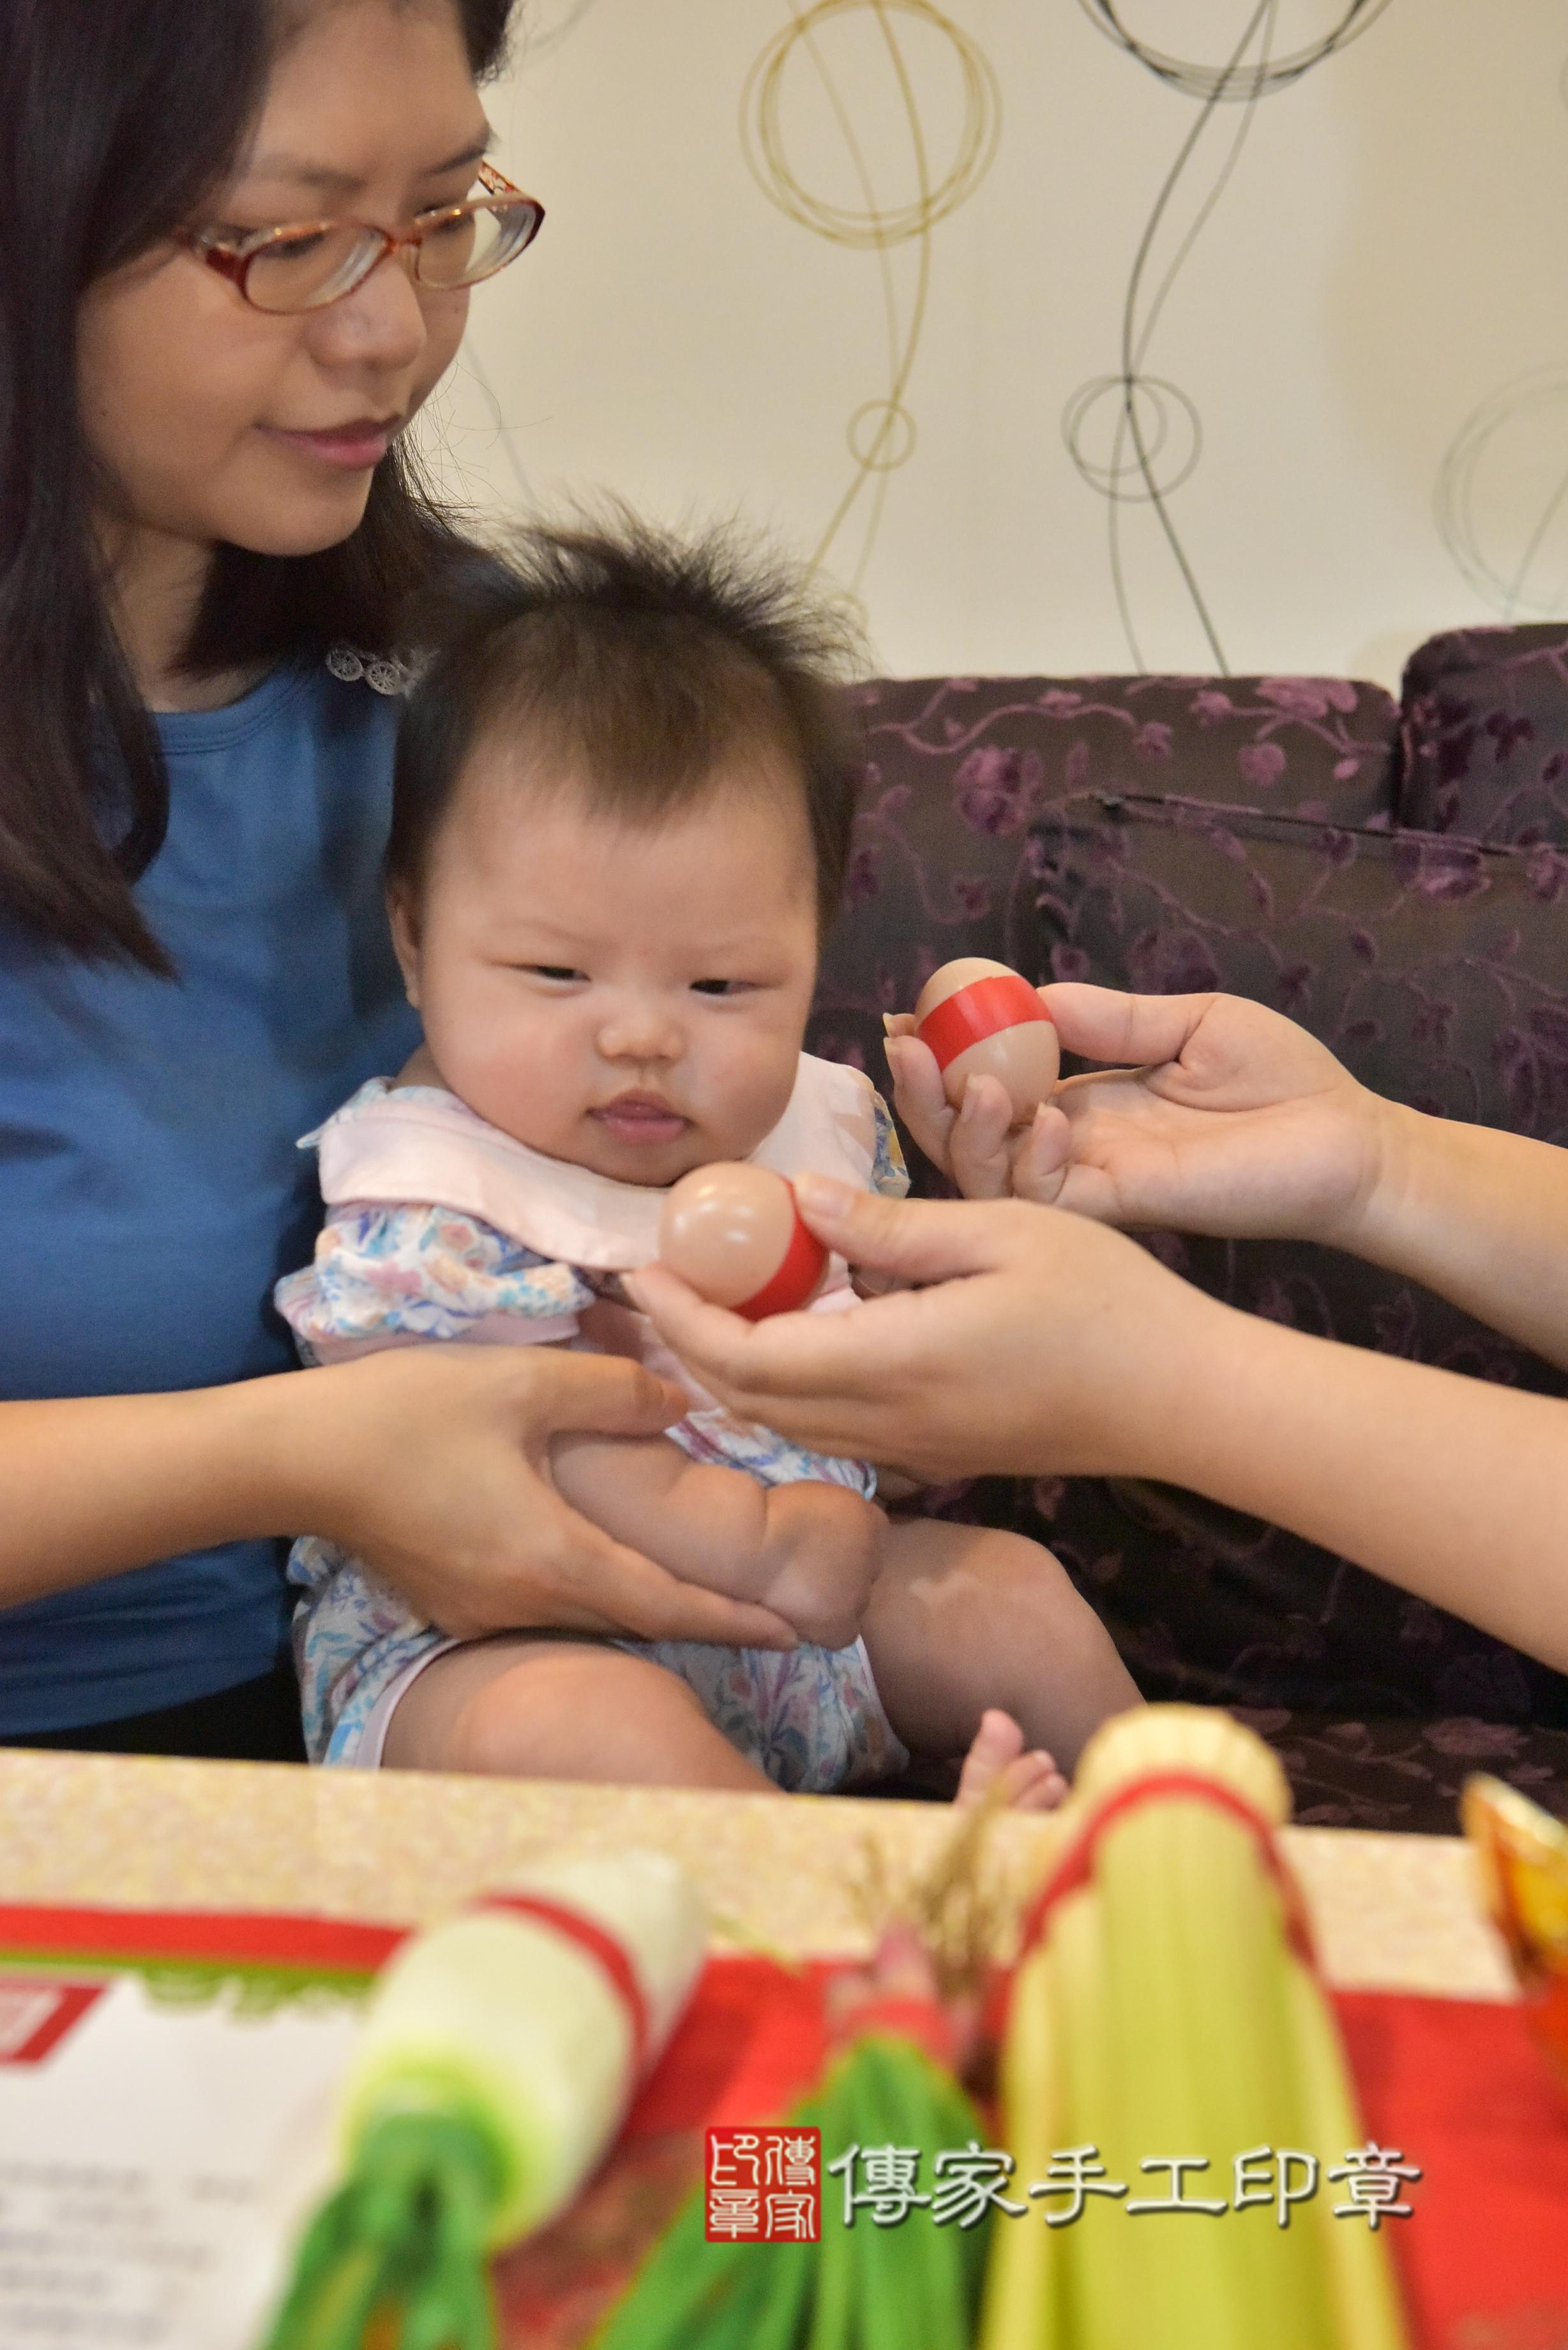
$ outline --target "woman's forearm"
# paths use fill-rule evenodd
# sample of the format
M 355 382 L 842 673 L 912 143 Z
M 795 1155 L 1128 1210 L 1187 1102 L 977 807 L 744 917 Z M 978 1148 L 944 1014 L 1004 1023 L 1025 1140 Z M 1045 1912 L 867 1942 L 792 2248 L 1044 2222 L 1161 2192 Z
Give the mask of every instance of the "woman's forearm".
M 1166 1409 L 1150 1420 L 1138 1472 L 1159 1477 L 1278 1523 L 1563 1669 L 1568 1670 L 1568 1545 L 1563 1492 L 1568 1462 L 1568 1403 L 1335 1344 L 1223 1309 L 1206 1319 L 1200 1346 L 1172 1381 Z
M 299 1383 L 320 1375 L 292 1374 L 210 1389 L 162 1394 L 0 1404 L 0 1607 L 14 1605 L 121 1573 L 157 1559 L 232 1540 L 297 1532 L 297 1505 L 287 1473 L 291 1428 L 306 1399 Z
M 1568 1152 L 1532 1139 L 1382 1102 L 1382 1174 L 1346 1243 L 1358 1255 L 1417 1280 L 1559 1366 L 1568 1367 Z
M 636 1275 L 637 1298 L 695 1377 L 728 1406 L 818 1450 L 905 1461 L 928 1479 L 981 1472 L 1160 1478 L 1278 1523 L 1568 1670 L 1567 1403 L 1305 1336 L 1205 1296 L 1110 1228 L 1046 1207 L 892 1202 L 805 1176 L 796 1186 L 802 1211 L 820 1240 L 857 1263 L 910 1284 L 838 1316 L 783 1315 L 753 1326 L 702 1302 L 658 1265 Z
M 792 1630 L 774 1610 L 682 1584 L 570 1510 L 541 1471 L 551 1440 L 567 1428 L 627 1438 L 652 1437 L 680 1415 L 683 1396 L 628 1360 L 543 1349 L 453 1346 L 390 1350 L 348 1363 L 185 1393 L 0 1405 L 0 1608 L 104 1578 L 186 1551 L 247 1537 L 320 1534 L 361 1556 L 427 1619 L 462 1639 L 529 1625 L 783 1648 L 794 1645 Z

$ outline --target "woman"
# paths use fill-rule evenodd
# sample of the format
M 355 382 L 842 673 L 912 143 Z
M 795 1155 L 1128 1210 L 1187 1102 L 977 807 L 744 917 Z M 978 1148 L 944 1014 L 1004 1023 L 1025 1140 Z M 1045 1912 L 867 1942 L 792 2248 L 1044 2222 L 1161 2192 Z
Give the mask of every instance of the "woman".
M 295 1141 L 372 1072 L 398 1066 L 415 1037 L 386 935 L 379 889 L 395 705 L 381 692 L 399 601 L 457 542 L 417 486 L 399 437 L 457 353 L 472 283 L 524 248 L 540 210 L 480 165 L 487 130 L 475 85 L 503 47 L 504 0 L 18 0 L 0 57 L 0 1200 L 7 1256 L 0 1339 L 0 1742 L 283 1755 L 300 1752 L 277 1539 L 309 1527 L 367 1556 L 432 1620 L 460 1637 L 535 1624 L 788 1646 L 776 1617 L 677 1583 L 570 1514 L 542 1469 L 553 1430 L 655 1431 L 682 1399 L 628 1364 L 532 1350 L 426 1349 L 301 1373 L 264 1300 L 310 1249 L 315 1183 Z
M 638 1290 L 674 1347 L 723 1401 L 820 1449 L 898 1461 L 928 1479 L 989 1471 L 1139 1476 L 1171 1482 L 1282 1525 L 1568 1670 L 1568 1565 L 1562 1518 L 1568 1404 L 1320 1339 L 1225 1306 L 1181 1281 L 1106 1224 L 1311 1240 L 1348 1250 L 1423 1283 L 1561 1366 L 1568 1367 L 1568 1154 L 1532 1140 L 1416 1113 L 1369 1094 L 1306 1032 L 1262 1006 L 1223 996 L 1137 998 L 1067 983 L 1041 990 L 1068 1052 L 1137 1066 L 1068 1081 L 1030 1133 L 1010 1143 L 1005 1097 L 993 1079 L 973 1082 L 962 1119 L 946 1108 L 932 1057 L 906 1035 L 891 1039 L 899 1109 L 924 1148 L 985 1206 L 867 1201 L 805 1178 L 796 1191 L 813 1229 L 857 1264 L 924 1286 L 868 1302 L 851 1316 L 788 1318 L 753 1327 L 701 1303 L 662 1269 L 639 1275 Z

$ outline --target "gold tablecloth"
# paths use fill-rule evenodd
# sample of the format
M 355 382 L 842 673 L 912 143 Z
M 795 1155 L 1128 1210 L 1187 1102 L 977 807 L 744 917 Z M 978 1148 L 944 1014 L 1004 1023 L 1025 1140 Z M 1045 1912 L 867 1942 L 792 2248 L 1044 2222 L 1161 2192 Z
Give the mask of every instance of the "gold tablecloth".
M 864 1947 L 869 1929 L 862 1898 L 871 1846 L 895 1877 L 930 1861 L 952 1829 L 952 1814 L 940 1805 L 722 1794 L 17 1751 L 0 1753 L 0 1902 L 316 1911 L 358 1919 L 415 1923 L 504 1878 L 544 1846 L 637 1842 L 664 1849 L 700 1882 L 724 1938 L 801 1954 L 848 1953 Z M 1505 1956 L 1473 1898 L 1469 1856 L 1459 1839 L 1314 1828 L 1287 1831 L 1290 1856 L 1304 1887 L 1325 1972 L 1335 1985 L 1501 2000 L 1513 1995 Z M 994 1823 L 993 1866 L 1021 1891 L 1040 1877 L 1056 1832 L 1052 1820 L 1012 1815 Z

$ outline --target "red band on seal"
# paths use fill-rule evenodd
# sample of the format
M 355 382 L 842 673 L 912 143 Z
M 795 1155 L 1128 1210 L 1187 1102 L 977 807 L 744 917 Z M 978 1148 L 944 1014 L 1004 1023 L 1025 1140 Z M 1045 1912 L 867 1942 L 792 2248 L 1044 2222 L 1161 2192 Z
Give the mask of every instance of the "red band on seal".
M 1147 1802 L 1172 1797 L 1196 1800 L 1238 1821 L 1252 1837 L 1261 1862 L 1279 1895 L 1287 1942 L 1304 1965 L 1316 1967 L 1303 1896 L 1282 1855 L 1272 1825 L 1241 1795 L 1215 1779 L 1185 1770 L 1147 1774 L 1127 1783 L 1099 1804 L 1052 1872 L 1026 1915 L 1022 1947 L 1029 1950 L 1047 1930 L 1052 1914 L 1062 1900 L 1092 1883 L 1096 1847 L 1108 1827 Z
M 925 1015 L 914 1034 L 930 1049 L 942 1071 L 967 1048 L 1002 1030 L 1030 1023 L 1054 1024 L 1036 990 L 1015 972 L 985 975 L 956 990 Z
M 794 1203 L 792 1187 L 791 1200 L 794 1220 L 788 1246 L 776 1272 L 763 1286 L 732 1310 L 753 1323 L 778 1313 L 794 1310 L 806 1302 L 821 1277 L 827 1260 L 827 1251 L 804 1222 Z
M 598 1923 L 580 1911 L 540 1896 L 520 1893 L 486 1895 L 476 1906 L 481 1910 L 495 1909 L 534 1919 L 577 1946 L 596 1960 L 626 2012 L 631 2033 L 634 2073 L 640 2077 L 649 2051 L 650 2025 L 646 1999 L 630 1957 L 621 1943 Z

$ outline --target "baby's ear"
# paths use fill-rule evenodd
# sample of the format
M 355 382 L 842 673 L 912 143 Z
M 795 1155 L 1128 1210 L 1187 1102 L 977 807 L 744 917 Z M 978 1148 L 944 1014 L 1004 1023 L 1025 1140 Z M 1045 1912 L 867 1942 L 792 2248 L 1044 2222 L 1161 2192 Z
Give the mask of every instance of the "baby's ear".
M 387 889 L 387 908 L 394 949 L 404 981 L 409 1003 L 416 1009 L 420 1007 L 421 930 L 418 907 L 411 891 L 402 881 L 390 881 Z

